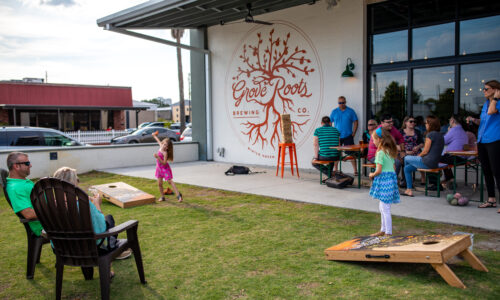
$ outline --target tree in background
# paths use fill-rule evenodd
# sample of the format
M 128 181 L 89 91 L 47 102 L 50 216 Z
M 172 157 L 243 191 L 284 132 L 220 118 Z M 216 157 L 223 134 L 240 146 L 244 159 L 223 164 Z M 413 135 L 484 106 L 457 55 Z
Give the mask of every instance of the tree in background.
M 183 77 L 182 64 L 181 47 L 176 47 L 177 53 L 178 76 L 179 86 L 179 99 L 180 121 L 180 132 L 182 133 L 185 128 L 185 114 L 184 91 L 184 86 Z M 171 35 L 179 45 L 184 33 L 184 29 L 171 29 Z
M 145 102 L 155 104 L 159 106 L 157 107 L 170 107 L 170 105 L 166 103 L 165 104 L 162 100 L 155 98 L 153 99 L 140 100 L 142 101 L 140 102 Z

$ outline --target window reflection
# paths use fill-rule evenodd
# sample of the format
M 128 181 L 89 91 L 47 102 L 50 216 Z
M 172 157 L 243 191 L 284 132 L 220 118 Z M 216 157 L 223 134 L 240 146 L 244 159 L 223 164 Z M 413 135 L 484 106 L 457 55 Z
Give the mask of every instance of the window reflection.
M 382 63 L 390 63 L 398 61 L 404 61 L 408 59 L 408 30 L 393 32 L 389 33 L 374 35 L 373 38 L 373 64 Z
M 394 71 L 392 72 L 379 72 L 371 74 L 371 116 L 379 119 L 383 114 L 388 113 L 393 116 L 395 123 L 394 125 L 399 128 L 400 123 L 406 114 L 407 92 L 407 71 Z
M 472 53 L 495 51 L 500 51 L 500 15 L 491 17 L 469 20 L 460 22 L 460 55 L 466 55 Z
M 444 24 L 419 28 L 413 30 L 413 49 L 412 53 L 413 59 L 426 59 L 435 57 L 450 56 L 454 55 L 455 33 L 454 27 L 455 27 L 454 23 L 447 23 L 449 24 Z
M 447 124 L 447 121 L 453 113 L 454 103 L 454 79 L 455 75 L 453 66 L 445 66 L 447 67 L 442 67 L 419 69 L 415 69 L 413 75 L 413 115 L 426 117 L 431 114 L 437 116 L 440 120 L 442 124 Z
M 460 92 L 460 113 L 465 116 L 470 115 L 478 116 L 480 113 L 485 100 L 483 92 L 484 83 L 494 79 L 499 81 L 500 77 L 500 62 L 491 62 L 489 63 L 461 65 Z

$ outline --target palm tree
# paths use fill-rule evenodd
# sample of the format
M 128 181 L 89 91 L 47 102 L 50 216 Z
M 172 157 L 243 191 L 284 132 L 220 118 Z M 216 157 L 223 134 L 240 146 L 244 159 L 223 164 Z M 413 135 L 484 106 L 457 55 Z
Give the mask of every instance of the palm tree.
M 177 53 L 178 76 L 179 86 L 179 99 L 180 121 L 180 132 L 182 133 L 185 128 L 185 114 L 184 91 L 184 86 L 183 77 L 182 64 L 181 47 L 176 47 Z M 179 45 L 184 33 L 184 29 L 171 29 L 171 35 Z

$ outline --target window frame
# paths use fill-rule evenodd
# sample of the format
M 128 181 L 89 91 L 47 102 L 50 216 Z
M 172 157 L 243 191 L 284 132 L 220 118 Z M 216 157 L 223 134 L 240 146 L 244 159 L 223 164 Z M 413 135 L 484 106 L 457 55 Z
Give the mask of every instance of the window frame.
M 406 28 L 397 27 L 390 29 L 376 31 L 372 30 L 372 8 L 378 5 L 383 5 L 387 2 L 399 2 L 397 1 L 387 1 L 380 3 L 371 4 L 367 6 L 367 56 L 365 60 L 367 67 L 365 82 L 366 82 L 366 120 L 370 119 L 372 110 L 371 103 L 371 78 L 374 73 L 392 71 L 401 71 L 406 70 L 408 75 L 407 115 L 413 115 L 413 73 L 414 69 L 447 66 L 453 66 L 455 74 L 454 87 L 455 88 L 453 113 L 458 114 L 460 105 L 461 77 L 461 66 L 478 63 L 496 62 L 500 60 L 500 51 L 495 51 L 476 53 L 464 55 L 459 55 L 460 37 L 460 22 L 475 19 L 477 19 L 499 15 L 500 11 L 486 10 L 474 16 L 462 17 L 460 16 L 462 5 L 460 0 L 456 0 L 455 18 L 429 22 L 416 25 L 413 25 L 412 14 L 412 2 L 410 1 L 408 12 L 408 23 Z M 454 55 L 442 57 L 423 59 L 412 59 L 413 41 L 413 29 L 437 25 L 445 24 L 448 23 L 455 23 L 455 47 Z M 373 64 L 373 36 L 377 34 L 394 32 L 403 30 L 408 30 L 408 60 L 390 63 L 385 63 Z

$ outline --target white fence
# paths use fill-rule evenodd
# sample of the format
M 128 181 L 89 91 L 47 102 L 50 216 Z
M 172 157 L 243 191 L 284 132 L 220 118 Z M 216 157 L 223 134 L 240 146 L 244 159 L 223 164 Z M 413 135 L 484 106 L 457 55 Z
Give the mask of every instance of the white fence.
M 128 133 L 127 131 L 123 130 L 98 131 L 82 131 L 73 131 L 65 132 L 65 134 L 78 141 L 82 143 L 92 144 L 103 143 L 110 143 L 111 139 L 115 137 L 127 135 Z

